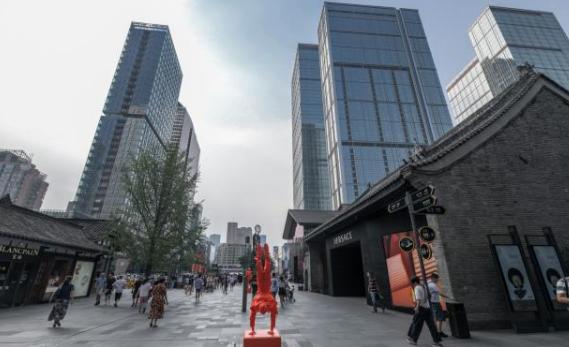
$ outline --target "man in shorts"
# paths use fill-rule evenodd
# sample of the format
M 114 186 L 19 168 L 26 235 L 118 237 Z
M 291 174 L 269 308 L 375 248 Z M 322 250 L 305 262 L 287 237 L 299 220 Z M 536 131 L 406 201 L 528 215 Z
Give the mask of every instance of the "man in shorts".
M 106 276 L 104 273 L 100 273 L 95 282 L 96 295 L 96 299 L 95 306 L 99 305 L 100 303 L 101 297 L 105 295 L 106 283 Z
M 127 283 L 123 276 L 119 276 L 118 280 L 117 280 L 113 283 L 113 287 L 115 291 L 115 296 L 114 307 L 118 307 L 118 303 L 122 297 L 122 293 L 124 289 L 127 285 Z
M 447 338 L 448 336 L 442 330 L 443 322 L 445 321 L 446 317 L 441 305 L 441 301 L 440 297 L 447 297 L 440 289 L 438 285 L 439 279 L 438 273 L 434 273 L 431 275 L 431 279 L 428 283 L 428 286 L 430 297 L 431 308 L 435 321 L 438 333 L 441 338 Z
M 143 283 L 140 287 L 138 291 L 139 299 L 139 305 L 138 312 L 144 314 L 146 311 L 152 287 L 150 280 L 146 277 L 143 281 Z

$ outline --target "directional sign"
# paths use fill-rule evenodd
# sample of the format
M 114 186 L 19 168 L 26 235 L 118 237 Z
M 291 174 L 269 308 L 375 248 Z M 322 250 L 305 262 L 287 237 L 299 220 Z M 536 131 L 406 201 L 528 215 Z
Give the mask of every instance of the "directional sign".
M 424 226 L 419 229 L 419 235 L 422 240 L 426 242 L 430 242 L 434 241 L 435 237 L 435 232 L 432 228 L 427 226 Z
M 427 208 L 436 205 L 436 197 L 432 196 L 429 196 L 421 200 L 414 202 L 413 203 L 413 212 L 416 213 L 421 212 Z
M 425 260 L 429 260 L 431 259 L 433 254 L 432 251 L 431 247 L 427 244 L 422 244 L 420 247 L 420 252 L 422 256 Z
M 388 211 L 389 213 L 393 213 L 402 209 L 406 207 L 407 206 L 404 198 L 402 198 L 388 205 Z
M 431 206 L 426 208 L 419 213 L 422 214 L 434 214 L 441 215 L 445 213 L 446 212 L 445 208 L 441 206 L 435 205 L 436 206 Z
M 400 249 L 405 252 L 409 252 L 414 249 L 415 242 L 409 237 L 402 237 L 404 238 L 400 239 L 399 244 Z
M 434 189 L 433 187 L 429 185 L 415 192 L 411 193 L 411 200 L 414 201 L 424 199 L 425 197 L 432 196 L 434 193 Z

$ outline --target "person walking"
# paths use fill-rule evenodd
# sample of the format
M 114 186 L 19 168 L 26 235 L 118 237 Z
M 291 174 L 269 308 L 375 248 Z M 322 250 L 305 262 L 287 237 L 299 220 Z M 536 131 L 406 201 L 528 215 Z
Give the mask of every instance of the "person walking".
M 119 276 L 117 280 L 113 283 L 113 287 L 115 291 L 114 306 L 114 307 L 118 307 L 118 302 L 120 301 L 124 289 L 127 285 L 127 283 L 123 276 Z
M 150 327 L 157 327 L 157 320 L 163 318 L 164 312 L 164 307 L 168 302 L 167 295 L 167 291 L 164 278 L 160 278 L 155 284 L 152 290 L 152 300 L 151 300 L 149 316 L 150 322 Z
M 430 295 L 430 301 L 431 307 L 438 333 L 440 338 L 447 338 L 448 336 L 442 331 L 442 327 L 444 322 L 446 318 L 441 303 L 441 297 L 448 298 L 448 296 L 441 291 L 438 285 L 439 277 L 438 273 L 434 273 L 431 275 L 431 279 L 428 283 L 428 287 Z
M 100 305 L 101 298 L 104 294 L 105 296 L 106 282 L 106 276 L 104 273 L 100 273 L 95 282 L 96 297 L 96 301 L 94 305 L 96 306 Z
M 278 284 L 278 293 L 280 300 L 281 307 L 284 307 L 285 303 L 286 303 L 287 295 L 286 291 L 287 283 L 284 277 L 282 276 L 280 276 Z
M 272 273 L 271 284 L 271 292 L 275 300 L 278 293 L 279 287 L 279 278 L 277 278 L 276 273 Z
M 61 322 L 65 317 L 69 305 L 73 299 L 73 295 L 74 287 L 71 283 L 72 277 L 67 275 L 62 285 L 58 288 L 50 300 L 50 304 L 52 300 L 56 301 L 48 317 L 48 321 L 53 321 L 53 328 L 59 327 L 61 326 Z
M 200 274 L 198 276 L 194 281 L 194 285 L 196 293 L 195 300 L 196 303 L 198 303 L 200 299 L 201 294 L 204 288 L 204 282 Z
M 113 285 L 116 280 L 114 276 L 114 273 L 110 272 L 112 273 L 109 273 L 106 279 L 105 296 L 105 305 L 107 305 L 109 304 L 111 300 L 111 296 L 113 291 Z
M 139 302 L 138 312 L 144 314 L 146 311 L 148 304 L 150 293 L 151 293 L 152 285 L 149 279 L 146 277 L 143 281 L 143 283 L 138 290 Z
M 368 284 L 368 292 L 370 296 L 372 302 L 373 308 L 373 312 L 377 314 L 377 310 L 378 306 L 381 306 L 382 310 L 382 312 L 385 312 L 385 304 L 383 300 L 383 296 L 379 293 L 377 286 L 377 283 L 374 274 L 371 272 L 367 272 Z
M 138 277 L 135 281 L 132 287 L 132 302 L 131 307 L 136 307 L 138 302 L 139 296 L 139 290 L 143 282 L 142 278 L 140 277 Z
M 421 284 L 419 279 L 415 276 L 413 276 L 410 281 L 414 287 L 415 306 L 413 319 L 410 327 L 408 331 L 408 343 L 412 345 L 417 345 L 417 341 L 421 333 L 423 327 L 423 323 L 427 324 L 430 333 L 433 340 L 433 347 L 442 347 L 441 341 L 436 329 L 429 301 L 426 292 L 425 287 Z

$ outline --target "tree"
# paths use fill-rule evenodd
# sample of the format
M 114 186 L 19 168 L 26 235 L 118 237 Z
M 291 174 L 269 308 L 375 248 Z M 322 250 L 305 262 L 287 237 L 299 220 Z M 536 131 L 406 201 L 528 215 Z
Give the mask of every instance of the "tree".
M 125 229 L 129 236 L 121 239 L 128 239 L 125 250 L 130 257 L 143 268 L 145 273 L 149 274 L 157 270 L 166 270 L 169 265 L 178 263 L 193 249 L 192 245 L 199 237 L 203 231 L 203 221 L 192 220 L 197 217 L 191 212 L 200 204 L 194 203 L 194 198 L 198 176 L 190 176 L 183 156 L 179 155 L 176 150 L 170 150 L 165 153 L 159 150 L 146 150 L 130 160 L 124 168 L 122 182 L 127 194 L 129 203 L 121 214 L 121 223 L 127 225 Z

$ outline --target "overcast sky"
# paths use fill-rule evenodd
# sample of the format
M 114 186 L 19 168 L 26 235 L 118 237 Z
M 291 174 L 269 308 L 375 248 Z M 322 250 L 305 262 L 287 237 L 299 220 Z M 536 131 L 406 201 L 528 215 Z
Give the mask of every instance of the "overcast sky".
M 22 149 L 32 154 L 37 167 L 48 175 L 49 188 L 42 207 L 63 209 L 74 195 L 131 20 L 169 25 L 184 75 L 180 100 L 188 109 L 194 122 L 201 148 L 201 179 L 198 198 L 205 200 L 204 214 L 211 222 L 208 233 L 220 233 L 224 239 L 227 221 L 235 221 L 244 226 L 262 225 L 272 244 L 280 244 L 286 210 L 292 206 L 292 179 L 290 83 L 297 42 L 317 43 L 316 32 L 322 0 L 67 0 L 1 0 L 0 8 L 0 148 Z M 443 86 L 474 56 L 467 34 L 468 28 L 487 4 L 488 0 L 408 0 L 372 1 L 360 0 L 356 3 L 419 9 Z M 566 0 L 503 0 L 490 2 L 496 5 L 553 11 L 565 29 L 569 27 L 569 12 Z

